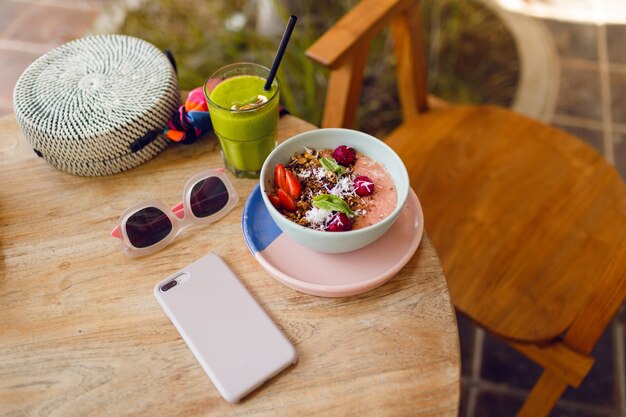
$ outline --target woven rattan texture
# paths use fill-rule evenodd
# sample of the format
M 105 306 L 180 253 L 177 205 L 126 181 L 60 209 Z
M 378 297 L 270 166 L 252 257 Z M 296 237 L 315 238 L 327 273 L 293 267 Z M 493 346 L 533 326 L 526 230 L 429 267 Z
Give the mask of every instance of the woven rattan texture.
M 132 168 L 154 157 L 168 145 L 168 140 L 160 133 L 180 104 L 176 73 L 164 53 L 150 43 L 137 38 L 120 35 L 99 35 L 82 38 L 65 44 L 43 55 L 27 68 L 18 80 L 14 92 L 14 108 L 17 120 L 24 135 L 35 150 L 49 163 L 59 169 L 75 175 L 90 176 L 113 174 Z M 134 153 L 130 147 L 132 143 L 147 135 L 155 139 Z

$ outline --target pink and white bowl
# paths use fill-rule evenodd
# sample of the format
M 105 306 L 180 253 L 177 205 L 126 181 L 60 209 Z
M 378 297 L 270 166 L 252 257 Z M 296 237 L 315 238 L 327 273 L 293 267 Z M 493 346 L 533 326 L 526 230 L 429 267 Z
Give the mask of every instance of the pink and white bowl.
M 273 150 L 264 162 L 260 175 L 260 189 L 263 201 L 271 217 L 279 228 L 291 239 L 313 250 L 328 253 L 343 253 L 353 251 L 369 245 L 385 234 L 392 226 L 405 206 L 409 195 L 410 187 L 408 174 L 405 166 L 401 159 L 390 147 L 380 140 L 368 134 L 350 129 L 330 128 L 314 130 L 296 135 L 282 143 Z M 360 229 L 342 232 L 330 232 L 314 230 L 297 224 L 283 216 L 271 203 L 266 192 L 273 190 L 273 182 L 274 168 L 278 163 L 285 164 L 290 161 L 290 157 L 303 151 L 305 147 L 316 149 L 328 148 L 333 149 L 341 145 L 346 145 L 352 147 L 362 154 L 384 166 L 394 181 L 397 192 L 397 199 L 395 208 L 389 216 L 376 224 Z

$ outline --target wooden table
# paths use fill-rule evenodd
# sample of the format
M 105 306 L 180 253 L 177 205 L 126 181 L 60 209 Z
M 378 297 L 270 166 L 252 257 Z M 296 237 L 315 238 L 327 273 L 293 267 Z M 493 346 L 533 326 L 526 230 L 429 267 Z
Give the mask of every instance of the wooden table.
M 118 241 L 108 236 L 123 210 L 140 200 L 156 198 L 172 205 L 180 201 L 186 180 L 199 171 L 221 165 L 216 140 L 210 136 L 191 146 L 173 146 L 145 165 L 115 176 L 92 178 L 75 177 L 56 170 L 35 155 L 19 131 L 13 114 L 0 119 L 0 410 L 2 416 L 248 416 L 457 416 L 460 386 L 460 360 L 456 322 L 439 259 L 426 234 L 414 258 L 390 282 L 366 294 L 340 299 L 321 298 L 296 292 L 278 283 L 259 266 L 246 246 L 241 230 L 242 205 L 256 181 L 233 179 L 241 200 L 236 209 L 216 224 L 189 227 L 167 249 L 146 258 L 130 259 L 121 254 Z M 235 406 L 223 401 L 153 297 L 152 289 L 156 282 L 213 250 L 223 258 L 296 346 L 300 361 Z M 315 127 L 288 115 L 280 121 L 280 139 Z

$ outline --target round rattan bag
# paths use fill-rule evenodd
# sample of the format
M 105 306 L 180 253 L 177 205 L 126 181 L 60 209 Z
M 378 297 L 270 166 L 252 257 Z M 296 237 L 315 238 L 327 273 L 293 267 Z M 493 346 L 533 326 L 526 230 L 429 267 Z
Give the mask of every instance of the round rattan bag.
M 14 109 L 18 123 L 25 137 L 39 156 L 58 169 L 75 175 L 94 176 L 113 174 L 132 168 L 151 159 L 167 147 L 168 141 L 162 134 L 163 129 L 180 104 L 176 73 L 166 55 L 152 44 L 137 38 L 120 35 L 96 35 L 82 38 L 65 44 L 43 55 L 30 65 L 20 77 L 14 89 Z

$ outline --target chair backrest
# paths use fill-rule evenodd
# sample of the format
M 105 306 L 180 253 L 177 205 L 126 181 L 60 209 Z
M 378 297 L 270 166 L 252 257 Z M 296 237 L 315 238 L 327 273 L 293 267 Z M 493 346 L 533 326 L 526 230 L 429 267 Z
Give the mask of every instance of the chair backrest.
M 428 109 L 427 98 L 427 75 L 421 36 L 421 21 L 419 0 L 362 0 L 306 51 L 307 56 L 322 65 L 330 69 L 330 78 L 322 123 L 322 127 L 353 127 L 356 109 L 359 103 L 365 65 L 371 40 L 385 27 L 390 23 L 397 62 L 396 66 L 399 94 L 404 120 Z

